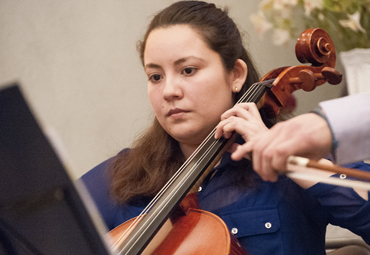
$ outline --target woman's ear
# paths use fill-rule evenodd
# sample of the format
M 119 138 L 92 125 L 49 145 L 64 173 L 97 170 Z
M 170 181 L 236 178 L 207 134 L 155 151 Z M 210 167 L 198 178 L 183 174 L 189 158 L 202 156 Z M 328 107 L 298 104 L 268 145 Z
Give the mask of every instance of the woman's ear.
M 248 68 L 246 64 L 243 60 L 239 59 L 237 59 L 235 63 L 234 69 L 230 72 L 232 73 L 231 78 L 231 88 L 233 91 L 235 93 L 240 91 L 246 79 L 248 72 Z

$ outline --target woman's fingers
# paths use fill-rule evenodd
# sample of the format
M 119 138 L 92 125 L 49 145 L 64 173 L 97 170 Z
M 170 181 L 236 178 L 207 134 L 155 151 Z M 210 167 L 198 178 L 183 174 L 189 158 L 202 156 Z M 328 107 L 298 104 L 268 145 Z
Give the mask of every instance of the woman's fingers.
M 220 138 L 222 135 L 228 139 L 234 131 L 242 135 L 245 140 L 251 137 L 260 132 L 263 132 L 268 130 L 264 124 L 259 113 L 258 109 L 254 103 L 243 103 L 235 106 L 231 109 L 225 112 L 221 117 L 221 121 L 216 129 L 215 136 L 216 139 Z
M 235 145 L 232 151 L 229 151 L 233 154 L 231 154 L 231 158 L 236 161 L 243 159 L 241 158 L 245 158 L 251 160 L 252 160 L 251 154 L 252 150 L 251 151 L 252 146 L 250 142 L 241 145 L 239 144 L 238 143 L 236 147 Z
M 261 118 L 258 110 L 255 104 L 253 103 L 241 103 L 234 106 L 234 107 L 228 110 L 224 113 L 221 116 L 221 120 L 224 120 L 232 116 L 239 117 L 243 118 L 247 120 L 252 117 L 257 118 Z

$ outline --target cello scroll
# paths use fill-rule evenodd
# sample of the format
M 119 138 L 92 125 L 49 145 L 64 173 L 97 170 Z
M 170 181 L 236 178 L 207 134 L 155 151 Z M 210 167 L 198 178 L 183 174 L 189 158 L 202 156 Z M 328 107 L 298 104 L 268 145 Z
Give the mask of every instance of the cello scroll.
M 275 79 L 273 83 L 274 86 L 266 93 L 264 105 L 271 107 L 273 111 L 277 114 L 287 99 L 295 90 L 302 89 L 305 91 L 312 91 L 317 87 L 327 82 L 333 85 L 339 84 L 342 79 L 342 75 L 335 69 L 336 53 L 334 45 L 329 35 L 323 30 L 319 28 L 308 29 L 303 32 L 298 39 L 295 49 L 297 59 L 302 63 L 310 63 L 313 65 L 301 65 L 289 67 L 283 67 L 272 70 L 262 77 L 261 81 Z

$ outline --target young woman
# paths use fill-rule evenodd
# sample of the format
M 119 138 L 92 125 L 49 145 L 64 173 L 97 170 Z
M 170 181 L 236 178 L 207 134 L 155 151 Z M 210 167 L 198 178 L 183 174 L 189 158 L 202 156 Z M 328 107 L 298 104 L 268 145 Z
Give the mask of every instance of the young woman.
M 259 111 L 255 104 L 243 104 L 232 108 L 237 100 L 252 83 L 258 81 L 258 75 L 243 45 L 239 31 L 226 12 L 217 8 L 212 4 L 196 1 L 182 1 L 173 4 L 156 15 L 150 24 L 139 49 L 145 72 L 148 78 L 148 93 L 155 115 L 153 125 L 133 144 L 132 148 L 123 150 L 116 156 L 102 163 L 83 176 L 82 179 L 91 193 L 109 229 L 114 227 L 138 215 L 166 182 L 220 121 L 221 115 L 230 108 L 223 116 L 224 121 L 229 120 L 236 125 L 230 129 L 224 125 L 218 129 L 217 137 L 231 130 L 243 130 L 240 142 L 266 130 L 274 123 L 266 117 L 263 108 Z M 253 171 L 251 162 L 246 159 L 234 162 L 226 152 L 219 163 L 204 179 L 197 194 L 200 208 L 214 213 L 222 218 L 244 248 L 251 254 L 325 254 L 325 231 L 328 223 L 345 227 L 362 236 L 366 241 L 370 243 L 370 214 L 366 213 L 370 207 L 368 202 L 351 189 L 336 187 L 320 184 L 310 185 L 303 188 L 292 180 L 282 175 L 276 182 L 265 182 Z M 370 170 L 367 165 L 359 163 L 351 166 Z

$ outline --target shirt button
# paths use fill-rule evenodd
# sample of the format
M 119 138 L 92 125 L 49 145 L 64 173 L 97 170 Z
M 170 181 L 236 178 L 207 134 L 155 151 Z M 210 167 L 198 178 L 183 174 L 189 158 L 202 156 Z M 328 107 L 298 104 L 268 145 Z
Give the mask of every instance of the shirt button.
M 202 187 L 201 186 L 198 188 L 198 192 L 201 192 L 202 191 Z
M 231 233 L 235 235 L 236 234 L 238 233 L 238 229 L 236 228 L 232 228 L 231 231 Z
M 272 225 L 270 222 L 266 222 L 265 225 L 266 228 L 269 229 L 273 226 Z
M 340 177 L 338 178 L 342 179 L 346 179 L 346 174 L 340 174 Z

